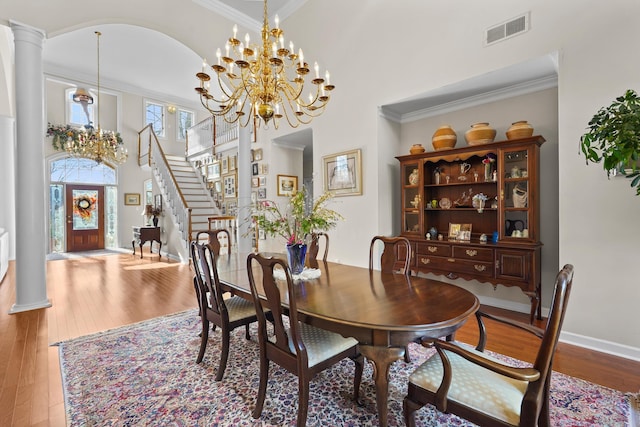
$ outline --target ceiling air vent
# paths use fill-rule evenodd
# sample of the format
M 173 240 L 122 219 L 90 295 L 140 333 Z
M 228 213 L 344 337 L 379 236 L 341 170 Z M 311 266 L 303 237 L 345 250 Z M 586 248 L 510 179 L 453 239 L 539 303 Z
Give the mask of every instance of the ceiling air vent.
M 529 12 L 520 16 L 487 29 L 485 35 L 485 45 L 490 45 L 499 41 L 501 41 L 525 32 L 529 30 L 530 23 Z

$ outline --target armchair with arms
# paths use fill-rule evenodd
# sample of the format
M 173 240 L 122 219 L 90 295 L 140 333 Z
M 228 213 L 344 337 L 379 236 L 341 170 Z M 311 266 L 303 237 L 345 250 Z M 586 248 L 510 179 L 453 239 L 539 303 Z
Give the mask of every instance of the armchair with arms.
M 573 266 L 567 263 L 557 275 L 553 297 L 546 328 L 542 329 L 509 319 L 480 312 L 476 312 L 480 333 L 479 345 L 474 349 L 463 347 L 453 342 L 435 341 L 436 353 L 418 368 L 409 378 L 408 393 L 403 403 L 406 424 L 410 427 L 415 425 L 414 412 L 428 403 L 435 405 L 438 410 L 455 414 L 481 426 L 550 426 L 549 411 L 549 385 L 551 377 L 553 359 L 563 322 L 573 280 Z M 483 318 L 509 325 L 537 336 L 541 341 L 533 366 L 529 368 L 512 367 L 483 353 L 486 342 L 486 331 Z

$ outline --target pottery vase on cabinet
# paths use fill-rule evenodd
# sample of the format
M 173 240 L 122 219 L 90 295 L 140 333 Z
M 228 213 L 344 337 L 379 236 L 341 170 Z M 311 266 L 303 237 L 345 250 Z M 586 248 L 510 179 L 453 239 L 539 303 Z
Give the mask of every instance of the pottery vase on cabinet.
M 420 154 L 424 152 L 425 152 L 425 148 L 421 145 L 423 144 L 415 144 L 410 147 L 410 154 L 414 155 L 415 154 Z
M 456 144 L 457 140 L 457 135 L 455 131 L 448 125 L 443 125 L 437 129 L 434 133 L 432 137 L 432 143 L 433 147 L 436 151 L 454 148 Z
M 470 129 L 465 132 L 465 138 L 468 144 L 472 146 L 475 145 L 485 144 L 493 142 L 496 135 L 496 130 L 489 126 L 489 123 L 485 122 L 480 122 L 472 125 Z
M 512 123 L 512 126 L 506 131 L 506 135 L 508 140 L 530 137 L 533 135 L 534 128 L 526 121 L 517 121 Z

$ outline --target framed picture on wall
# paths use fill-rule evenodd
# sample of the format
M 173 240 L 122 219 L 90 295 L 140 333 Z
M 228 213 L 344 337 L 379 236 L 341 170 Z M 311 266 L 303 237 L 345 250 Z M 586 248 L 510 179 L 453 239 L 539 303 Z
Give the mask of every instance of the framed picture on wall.
M 125 193 L 124 198 L 124 204 L 127 205 L 140 205 L 140 193 Z
M 220 162 L 215 162 L 207 166 L 207 179 L 210 180 L 215 180 L 220 178 L 221 173 L 220 166 Z
M 333 192 L 335 196 L 362 195 L 362 174 L 361 149 L 356 149 L 335 154 L 323 157 L 324 190 Z
M 223 180 L 224 196 L 225 199 L 232 198 L 237 198 L 236 191 L 236 177 L 235 172 L 234 174 L 230 174 L 223 176 Z
M 229 172 L 228 161 L 228 156 L 221 159 L 221 173 L 224 174 L 228 173 Z
M 263 200 L 266 199 L 267 195 L 267 193 L 266 188 L 262 187 L 259 187 L 257 191 L 257 197 L 259 200 Z
M 277 196 L 289 196 L 293 194 L 297 191 L 298 187 L 298 177 L 289 175 L 277 175 Z

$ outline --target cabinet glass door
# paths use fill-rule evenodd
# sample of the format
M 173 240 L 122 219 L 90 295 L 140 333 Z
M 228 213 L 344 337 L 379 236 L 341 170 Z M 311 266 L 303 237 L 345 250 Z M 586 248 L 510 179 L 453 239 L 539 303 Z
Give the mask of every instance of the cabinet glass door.
M 502 237 L 509 239 L 523 239 L 527 240 L 530 238 L 529 231 L 532 218 L 530 206 L 531 189 L 530 176 L 530 164 L 529 160 L 530 154 L 528 149 L 502 150 L 502 167 L 501 169 L 503 176 L 502 196 L 504 225 L 503 223 Z
M 402 196 L 403 234 L 411 234 L 422 235 L 422 226 L 421 215 L 423 208 L 422 204 L 421 185 L 422 179 L 420 171 L 421 166 L 419 162 L 403 163 L 401 166 Z

